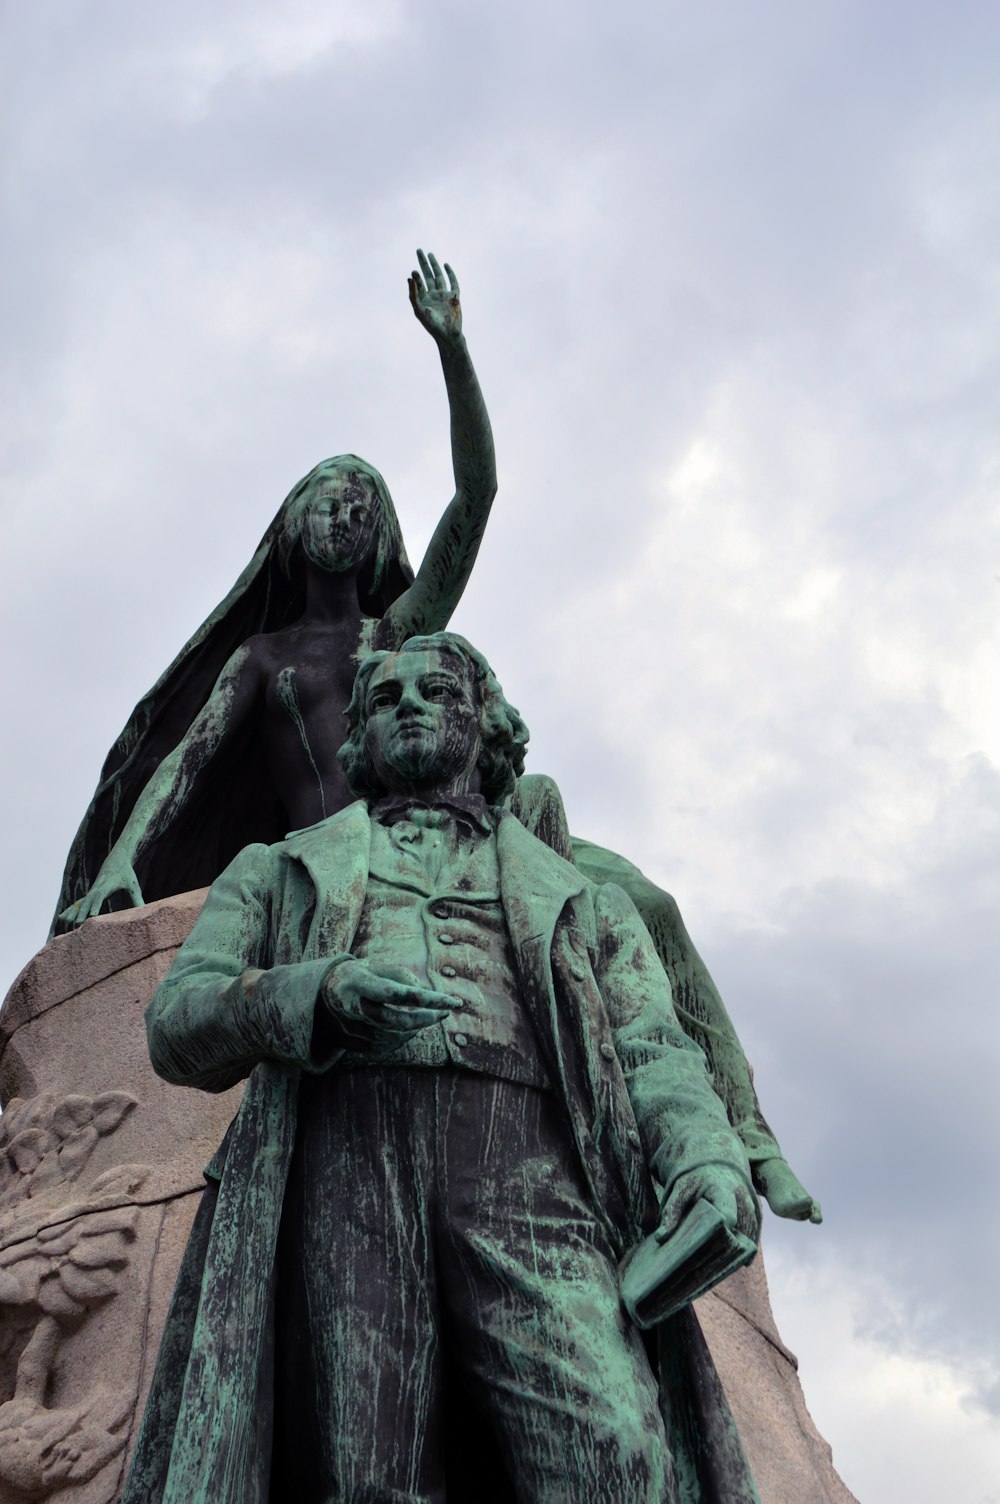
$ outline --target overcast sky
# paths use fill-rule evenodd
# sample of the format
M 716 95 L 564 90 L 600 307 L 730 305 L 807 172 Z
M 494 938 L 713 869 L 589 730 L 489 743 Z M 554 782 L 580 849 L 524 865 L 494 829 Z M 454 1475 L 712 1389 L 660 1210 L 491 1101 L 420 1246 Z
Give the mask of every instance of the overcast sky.
M 0 960 L 8 981 L 44 939 L 67 850 L 107 751 L 134 703 L 231 584 L 289 486 L 323 456 L 353 449 L 384 471 L 416 559 L 451 491 L 446 403 L 435 348 L 409 312 L 405 281 L 418 243 L 452 262 L 461 279 L 467 332 L 495 429 L 501 490 L 475 575 L 454 624 L 486 652 L 534 732 L 529 766 L 559 779 L 575 830 L 626 854 L 675 894 L 755 1062 L 760 1098 L 793 1165 L 825 1206 L 822 1228 L 766 1222 L 767 1259 L 776 1314 L 837 1467 L 864 1504 L 997 1504 L 1000 1482 L 996 1171 L 1000 818 L 998 318 L 1000 219 L 1000 12 L 985 0 L 664 3 L 257 0 L 66 0 L 3 5 L 3 550 L 0 583 L 7 684 L 2 749 L 8 883 Z

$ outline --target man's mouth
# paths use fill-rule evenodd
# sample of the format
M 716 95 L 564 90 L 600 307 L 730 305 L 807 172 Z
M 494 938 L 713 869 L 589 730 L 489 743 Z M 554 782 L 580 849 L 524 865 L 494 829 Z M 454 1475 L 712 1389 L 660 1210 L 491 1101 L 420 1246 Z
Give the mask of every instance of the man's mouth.
M 395 735 L 402 738 L 418 734 L 422 735 L 434 730 L 432 723 L 426 720 L 408 720 L 399 724 L 395 729 Z

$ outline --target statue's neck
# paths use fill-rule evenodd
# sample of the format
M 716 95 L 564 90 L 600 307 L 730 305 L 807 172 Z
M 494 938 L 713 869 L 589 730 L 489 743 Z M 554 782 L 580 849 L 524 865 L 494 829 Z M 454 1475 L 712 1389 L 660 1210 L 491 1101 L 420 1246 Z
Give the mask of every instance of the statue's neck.
M 319 625 L 327 624 L 334 625 L 359 621 L 362 615 L 358 594 L 358 576 L 354 570 L 337 573 L 322 570 L 310 562 L 306 563 L 306 577 L 305 604 L 302 620 L 308 623 Z
M 473 765 L 454 777 L 431 782 L 408 782 L 402 779 L 395 780 L 395 786 L 386 790 L 387 797 L 412 797 L 428 804 L 448 800 L 456 796 L 481 795 L 481 775 L 477 766 Z

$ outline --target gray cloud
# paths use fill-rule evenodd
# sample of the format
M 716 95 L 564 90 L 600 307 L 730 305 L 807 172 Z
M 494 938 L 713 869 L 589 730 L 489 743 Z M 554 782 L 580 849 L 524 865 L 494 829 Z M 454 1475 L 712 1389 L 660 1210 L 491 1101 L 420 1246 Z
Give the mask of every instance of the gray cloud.
M 791 1157 L 795 1144 L 824 1203 L 829 1223 L 807 1251 L 885 1276 L 899 1299 L 898 1309 L 866 1316 L 877 1336 L 892 1344 L 921 1343 L 961 1366 L 984 1352 L 984 1325 L 993 1332 L 998 1314 L 991 1290 L 1000 1216 L 988 1188 L 994 1176 L 997 1114 L 994 1084 L 1000 1059 L 1000 1028 L 995 1001 L 1000 949 L 995 918 L 1000 886 L 995 853 L 1000 821 L 1000 778 L 995 769 L 976 762 L 928 829 L 925 858 L 886 890 L 844 879 L 788 895 L 774 910 L 775 929 L 768 933 L 724 930 L 713 935 L 711 955 L 757 1065 L 758 1088 Z

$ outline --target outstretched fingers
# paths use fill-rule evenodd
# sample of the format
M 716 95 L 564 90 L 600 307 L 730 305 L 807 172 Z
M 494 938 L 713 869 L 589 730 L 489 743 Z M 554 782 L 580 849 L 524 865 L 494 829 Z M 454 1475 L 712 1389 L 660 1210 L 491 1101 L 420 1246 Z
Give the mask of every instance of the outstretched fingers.
M 97 915 L 108 900 L 118 893 L 124 893 L 135 908 L 145 905 L 139 879 L 131 865 L 120 864 L 104 875 L 99 874 L 94 884 L 83 897 L 67 907 L 59 916 L 65 922 L 79 927 L 89 918 Z
M 364 985 L 365 1011 L 371 1021 L 392 1033 L 409 1034 L 442 1021 L 451 1010 L 453 999 L 432 989 L 413 984 L 396 982 L 386 977 L 373 974 Z
M 419 248 L 416 255 L 428 287 L 443 292 L 450 292 L 454 294 L 458 292 L 458 285 L 453 270 L 445 262 L 445 270 L 449 276 L 447 282 L 442 268 L 433 252 L 426 254 Z
M 408 282 L 410 303 L 418 320 L 437 341 L 452 341 L 461 334 L 461 312 L 458 281 L 452 268 L 446 262 L 443 270 L 435 255 L 418 248 L 416 254 L 419 265 L 410 275 Z
M 378 1004 L 396 1007 L 423 1009 L 448 1012 L 454 1001 L 449 995 L 422 986 L 417 983 L 401 982 L 374 973 L 365 981 L 364 994 L 368 999 Z
M 434 269 L 431 264 L 433 260 L 433 256 L 429 259 L 422 249 L 417 248 L 417 259 L 426 284 L 430 288 L 437 284 Z
M 73 925 L 79 927 L 88 919 L 97 915 L 106 899 L 110 895 L 96 889 L 91 889 L 84 897 L 77 901 L 62 912 L 60 918 Z

